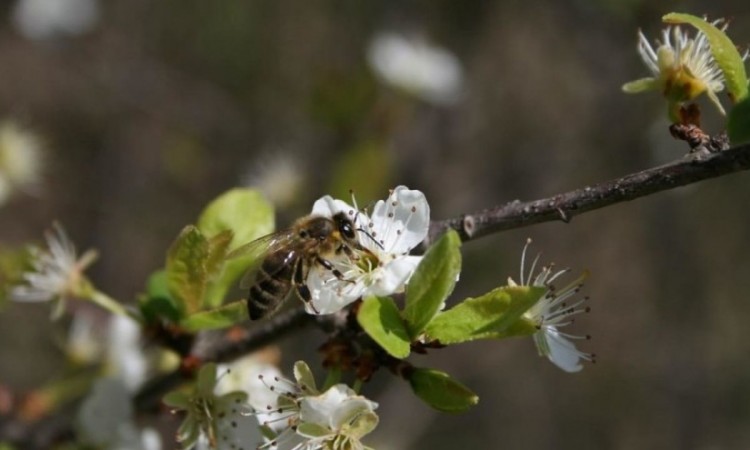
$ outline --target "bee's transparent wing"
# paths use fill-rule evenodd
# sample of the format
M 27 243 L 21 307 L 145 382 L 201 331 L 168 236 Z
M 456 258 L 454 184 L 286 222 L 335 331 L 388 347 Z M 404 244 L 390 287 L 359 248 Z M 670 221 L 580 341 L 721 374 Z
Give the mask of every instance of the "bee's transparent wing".
M 251 261 L 250 268 L 243 277 L 240 283 L 240 287 L 244 289 L 252 286 L 255 274 L 266 256 L 270 253 L 276 252 L 293 244 L 294 233 L 290 230 L 283 230 L 259 238 L 241 246 L 229 253 L 226 258 L 228 260 L 246 258 Z

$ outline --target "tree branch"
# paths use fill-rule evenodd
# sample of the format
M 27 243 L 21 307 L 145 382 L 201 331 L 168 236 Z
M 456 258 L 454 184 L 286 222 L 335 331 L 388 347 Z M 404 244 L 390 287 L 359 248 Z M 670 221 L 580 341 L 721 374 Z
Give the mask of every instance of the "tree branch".
M 456 230 L 464 242 L 506 230 L 523 227 L 539 223 L 557 220 L 567 223 L 574 217 L 583 213 L 621 202 L 633 200 L 644 196 L 732 173 L 750 169 L 750 143 L 731 149 L 713 153 L 696 152 L 688 155 L 682 160 L 615 179 L 542 199 L 526 202 L 516 200 L 501 206 L 431 223 L 428 237 L 422 245 L 426 247 L 448 229 Z

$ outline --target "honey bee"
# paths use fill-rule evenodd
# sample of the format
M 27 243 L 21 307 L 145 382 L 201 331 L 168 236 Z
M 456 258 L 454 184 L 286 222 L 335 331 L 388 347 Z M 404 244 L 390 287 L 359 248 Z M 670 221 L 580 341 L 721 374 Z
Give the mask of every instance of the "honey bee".
M 290 228 L 273 233 L 257 239 L 233 251 L 228 257 L 233 258 L 250 255 L 254 255 L 259 262 L 243 279 L 240 287 L 249 289 L 247 304 L 250 320 L 257 320 L 272 314 L 280 307 L 293 288 L 300 299 L 306 304 L 311 301 L 311 294 L 306 282 L 310 270 L 313 266 L 318 265 L 328 270 L 340 280 L 344 280 L 343 274 L 335 268 L 328 258 L 341 255 L 356 259 L 357 253 L 367 251 L 358 241 L 354 222 L 342 211 L 330 217 L 311 215 L 298 219 Z

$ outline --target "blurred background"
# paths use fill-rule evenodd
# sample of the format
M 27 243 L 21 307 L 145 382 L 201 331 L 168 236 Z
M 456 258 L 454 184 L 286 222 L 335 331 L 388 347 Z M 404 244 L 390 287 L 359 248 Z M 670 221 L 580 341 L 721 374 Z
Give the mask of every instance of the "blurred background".
M 102 256 L 89 272 L 99 288 L 127 302 L 143 291 L 146 276 L 163 265 L 165 250 L 182 227 L 193 222 L 207 201 L 234 186 L 257 186 L 276 204 L 279 227 L 308 212 L 314 200 L 327 193 L 346 197 L 353 188 L 361 205 L 383 196 L 387 188 L 400 184 L 425 191 L 436 220 L 518 199 L 533 200 L 669 162 L 685 155 L 688 146 L 669 137 L 665 102 L 657 95 L 626 96 L 619 89 L 624 82 L 649 75 L 635 51 L 639 27 L 652 39 L 661 31 L 660 17 L 671 10 L 733 19 L 728 34 L 741 46 L 750 42 L 750 10 L 744 0 L 652 2 L 641 0 L 569 1 L 399 1 L 175 0 L 15 0 L 0 5 L 0 124 L 40 158 L 24 162 L 29 174 L 0 187 L 0 246 L 11 249 L 39 239 L 55 219 L 64 224 L 81 251 L 95 246 Z M 381 425 L 366 442 L 377 449 L 525 448 L 642 448 L 750 448 L 750 257 L 750 208 L 750 173 L 740 173 L 581 215 L 568 224 L 549 223 L 487 237 L 464 245 L 464 270 L 454 298 L 483 293 L 517 275 L 520 253 L 527 236 L 544 261 L 592 272 L 586 289 L 593 310 L 568 331 L 594 336 L 581 347 L 598 355 L 598 362 L 571 376 L 536 355 L 531 339 L 473 343 L 415 358 L 414 363 L 447 371 L 479 393 L 480 405 L 457 417 L 434 412 L 412 395 L 407 385 L 383 372 L 364 391 L 380 404 Z M 65 326 L 50 323 L 47 305 L 6 304 L 0 315 L 0 382 L 22 392 L 58 377 L 65 361 L 59 349 Z M 322 333 L 310 328 L 282 340 L 283 368 L 304 357 L 314 366 Z M 702 109 L 708 132 L 719 132 L 722 122 L 708 105 Z

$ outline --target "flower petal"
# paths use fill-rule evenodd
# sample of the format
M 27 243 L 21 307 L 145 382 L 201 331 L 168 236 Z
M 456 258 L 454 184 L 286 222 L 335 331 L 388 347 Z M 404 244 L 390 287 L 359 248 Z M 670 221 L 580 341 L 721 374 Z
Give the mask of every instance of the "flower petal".
M 336 413 L 350 397 L 356 397 L 356 393 L 350 388 L 343 384 L 337 384 L 328 389 L 326 392 L 318 396 L 309 396 L 302 399 L 300 405 L 300 420 L 304 422 L 325 426 L 333 430 L 337 430 L 336 424 L 332 421 Z
M 368 294 L 379 296 L 383 296 L 403 292 L 407 283 L 419 264 L 423 257 L 421 256 L 401 256 L 387 263 L 382 267 L 378 268 L 373 272 L 375 281 L 368 290 Z
M 309 314 L 331 314 L 336 312 L 358 299 L 365 293 L 366 289 L 362 278 L 352 281 L 339 280 L 327 269 L 319 267 L 313 267 L 308 274 L 306 282 L 311 294 L 311 301 L 305 304 L 305 308 Z
M 368 243 L 369 239 L 363 239 L 363 244 L 372 250 L 396 254 L 405 254 L 418 245 L 426 238 L 428 232 L 430 216 L 429 206 L 423 193 L 417 190 L 411 190 L 404 186 L 398 186 L 392 192 L 386 201 L 381 200 L 376 203 L 371 218 L 371 234 L 382 247 Z
M 554 364 L 566 372 L 579 372 L 583 367 L 580 363 L 581 353 L 573 343 L 561 335 L 555 327 L 551 326 L 546 326 L 535 335 L 535 340 L 541 352 Z M 545 342 L 545 347 L 544 351 L 537 340 L 540 333 Z
M 331 196 L 327 195 L 317 200 L 313 205 L 312 214 L 327 217 L 331 217 L 337 213 L 343 211 L 354 211 L 354 208 L 342 200 L 334 199 Z

